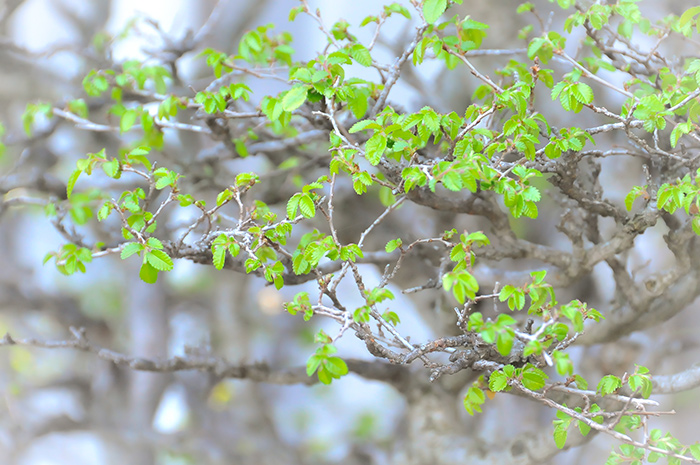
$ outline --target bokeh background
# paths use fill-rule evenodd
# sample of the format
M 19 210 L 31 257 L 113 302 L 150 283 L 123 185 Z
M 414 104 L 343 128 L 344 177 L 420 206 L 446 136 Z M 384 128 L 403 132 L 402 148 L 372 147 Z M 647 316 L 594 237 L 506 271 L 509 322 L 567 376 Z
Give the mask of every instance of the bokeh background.
M 237 363 L 265 362 L 276 367 L 303 365 L 314 349 L 313 334 L 321 327 L 338 328 L 324 321 L 306 323 L 283 312 L 282 303 L 312 284 L 276 290 L 258 279 L 181 260 L 153 286 L 140 282 L 137 263 L 113 257 L 93 261 L 85 275 L 64 276 L 42 261 L 46 253 L 66 242 L 39 205 L 15 204 L 8 199 L 60 197 L 77 158 L 104 148 L 114 154 L 122 143 L 116 134 L 81 131 L 55 119 L 38 121 L 32 138 L 23 133 L 21 117 L 27 104 L 42 101 L 58 104 L 83 95 L 80 82 L 91 69 L 111 67 L 128 59 L 166 61 L 176 56 L 180 91 L 204 89 L 213 78 L 198 53 L 207 47 L 233 53 L 243 32 L 268 22 L 293 33 L 297 59 L 311 59 L 325 44 L 324 37 L 310 18 L 286 21 L 292 0 L 24 0 L 5 0 L 0 3 L 0 120 L 4 124 L 7 152 L 0 162 L 0 192 L 6 197 L 0 208 L 0 332 L 46 340 L 66 340 L 71 326 L 85 328 L 90 339 L 107 348 L 149 358 L 164 358 L 201 350 Z M 389 452 L 406 431 L 406 399 L 391 386 L 350 375 L 328 386 L 278 386 L 222 379 L 198 372 L 157 374 L 129 371 L 79 351 L 4 347 L 0 349 L 0 462 L 15 465 L 151 464 L 168 465 L 220 464 L 387 463 Z M 694 305 L 660 328 L 635 334 L 614 345 L 574 349 L 578 361 L 593 376 L 634 370 L 632 362 L 643 363 L 662 375 L 681 370 L 697 360 L 697 310 Z M 389 98 L 411 111 L 429 104 L 441 111 L 464 111 L 476 83 L 464 70 L 448 74 L 439 63 L 430 63 L 406 73 Z M 488 447 L 499 440 L 551 423 L 553 413 L 521 398 L 498 396 L 482 416 L 468 419 L 456 396 L 453 409 L 466 435 Z M 167 132 L 164 162 L 199 170 L 201 196 L 215 198 L 217 186 L 241 171 L 271 169 L 276 159 L 223 160 L 215 165 L 197 165 L 198 155 L 208 148 L 196 135 Z M 491 26 L 485 48 L 523 48 L 516 33 L 533 19 L 514 14 L 518 2 L 508 0 L 466 1 L 459 11 Z M 444 325 L 454 325 L 454 315 L 425 300 L 410 300 L 393 287 L 398 298 L 392 305 L 401 310 L 401 330 L 415 341 L 427 341 Z M 476 222 L 407 206 L 402 219 L 396 219 L 375 243 L 384 244 L 397 231 L 429 234 L 454 227 L 479 227 Z M 698 395 L 693 391 L 658 400 L 679 414 L 657 421 L 684 441 L 697 441 Z M 602 183 L 607 197 L 619 203 L 632 186 L 643 182 L 640 164 L 632 160 L 603 161 Z M 641 278 L 671 263 L 670 257 L 657 253 L 664 231 L 660 225 L 639 238 L 630 254 Z M 328 26 L 341 17 L 356 26 L 366 15 L 378 13 L 380 5 L 374 0 L 316 1 Z M 600 308 L 610 304 L 614 287 L 609 273 L 602 267 L 568 292 Z M 413 25 L 394 17 L 384 27 L 376 58 L 389 64 L 411 34 Z M 541 222 L 524 221 L 515 225 L 522 234 L 554 245 L 564 237 L 554 229 L 557 216 L 544 199 Z M 613 443 L 598 437 L 587 445 L 559 454 L 557 463 L 602 463 Z M 645 2 L 644 11 L 654 18 L 684 11 L 692 2 Z M 344 358 L 372 359 L 361 342 L 346 336 L 337 344 Z M 376 197 L 342 205 L 351 218 L 362 218 L 361 212 L 382 212 Z M 283 82 L 248 80 L 257 98 L 285 90 Z M 360 267 L 369 282 L 379 280 L 381 270 L 368 264 Z M 170 49 L 191 39 L 197 46 L 183 54 Z M 371 27 L 352 31 L 364 42 L 371 40 Z M 490 70 L 498 58 L 480 58 L 474 63 Z M 340 232 L 351 238 L 360 226 L 349 222 Z M 348 307 L 361 303 L 347 282 Z M 560 10 L 551 16 L 553 30 L 566 18 Z M 400 277 L 402 286 L 421 282 L 409 273 Z M 595 93 L 615 108 L 617 96 Z M 188 219 L 174 214 L 168 220 L 173 226 Z M 545 14 L 553 8 L 545 1 L 535 2 Z M 89 229 L 80 233 L 99 239 L 100 231 Z M 583 112 L 576 123 L 583 126 L 590 115 Z M 360 77 L 373 78 L 362 69 L 352 69 Z M 671 44 L 663 52 L 674 55 Z

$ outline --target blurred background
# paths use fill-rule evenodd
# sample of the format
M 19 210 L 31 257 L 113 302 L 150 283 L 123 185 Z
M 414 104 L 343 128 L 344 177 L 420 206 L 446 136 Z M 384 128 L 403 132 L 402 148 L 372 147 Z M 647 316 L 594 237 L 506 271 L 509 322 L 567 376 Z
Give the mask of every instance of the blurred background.
M 204 89 L 214 78 L 198 53 L 207 47 L 233 54 L 243 33 L 259 25 L 274 23 L 277 31 L 291 31 L 296 59 L 311 59 L 327 41 L 308 16 L 289 24 L 288 11 L 299 3 L 289 0 L 0 0 L 0 121 L 4 124 L 7 152 L 0 162 L 0 192 L 6 197 L 0 209 L 0 331 L 22 339 L 69 340 L 69 327 L 83 327 L 91 341 L 122 353 L 156 359 L 200 351 L 242 363 L 266 362 L 273 367 L 303 366 L 315 349 L 313 334 L 321 327 L 334 335 L 338 327 L 317 317 L 309 324 L 284 312 L 282 304 L 301 290 L 315 291 L 314 283 L 276 290 L 259 279 L 181 260 L 153 286 L 140 282 L 137 261 L 109 257 L 93 261 L 85 275 L 62 276 L 52 265 L 42 266 L 43 257 L 75 234 L 72 227 L 45 216 L 42 201 L 13 203 L 9 198 L 65 199 L 65 182 L 79 157 L 102 148 L 115 155 L 123 142 L 117 133 L 82 131 L 57 118 L 37 121 L 32 136 L 24 134 L 21 117 L 28 103 L 49 102 L 58 105 L 82 96 L 81 79 L 92 69 L 110 68 L 129 59 L 174 64 L 178 72 L 173 92 L 187 94 Z M 92 355 L 73 350 L 2 347 L 0 353 L 0 462 L 15 465 L 151 464 L 166 465 L 215 464 L 390 463 L 418 409 L 408 410 L 406 394 L 387 384 L 350 375 L 328 386 L 281 386 L 226 379 L 198 372 L 155 374 L 121 369 Z M 658 330 L 634 334 L 616 345 L 576 348 L 575 355 L 591 377 L 634 370 L 633 360 L 664 374 L 676 372 L 697 360 L 697 312 L 693 306 Z M 198 198 L 212 199 L 241 171 L 274 169 L 281 162 L 277 157 L 201 160 L 211 144 L 194 134 L 166 130 L 162 164 L 186 171 Z M 484 447 L 552 422 L 553 412 L 520 398 L 496 396 L 482 416 L 468 419 L 457 394 L 446 402 L 460 434 Z M 440 111 L 463 112 L 477 83 L 467 72 L 446 73 L 442 64 L 429 62 L 404 76 L 389 97 L 409 111 L 430 104 Z M 454 314 L 435 295 L 409 300 L 395 285 L 392 307 L 400 311 L 402 333 L 411 335 L 411 342 L 424 342 L 454 327 Z M 459 11 L 491 26 L 483 48 L 525 48 L 516 33 L 533 20 L 513 12 L 520 2 L 508 0 L 466 1 Z M 479 229 L 479 221 L 435 212 L 408 204 L 400 218 L 394 218 L 372 243 L 378 250 L 400 230 L 422 238 L 453 227 Z M 698 395 L 693 391 L 662 400 L 664 409 L 674 409 L 680 414 L 659 420 L 658 426 L 669 428 L 683 441 L 697 441 Z M 632 186 L 643 183 L 641 164 L 635 160 L 603 160 L 602 182 L 607 197 L 619 204 Z M 641 237 L 629 255 L 641 278 L 673 263 L 668 253 L 660 253 L 664 230 L 660 225 Z M 375 197 L 356 198 L 347 184 L 343 207 L 348 217 L 340 232 L 352 239 L 384 209 Z M 341 17 L 355 27 L 366 15 L 379 13 L 381 5 L 374 0 L 318 1 L 309 4 L 319 8 L 328 27 Z M 613 297 L 612 274 L 603 266 L 567 292 L 604 311 Z M 541 220 L 514 222 L 519 234 L 550 244 L 561 244 L 566 237 L 555 230 L 557 204 L 544 198 Z M 389 64 L 410 38 L 414 25 L 394 16 L 385 24 L 375 59 Z M 613 443 L 597 437 L 589 444 L 557 455 L 556 463 L 603 463 Z M 349 334 L 337 343 L 343 359 L 373 359 L 362 344 Z M 643 9 L 654 18 L 680 13 L 693 2 L 648 2 Z M 287 89 L 283 82 L 247 79 L 257 98 Z M 283 198 L 295 185 L 286 179 L 262 186 L 268 199 Z M 399 276 L 398 286 L 420 285 L 424 276 L 417 269 Z M 509 58 L 478 58 L 474 63 L 489 71 Z M 78 231 L 92 240 L 103 239 L 105 232 L 87 225 Z M 349 283 L 345 283 L 348 308 L 362 304 Z M 382 270 L 363 264 L 367 282 L 378 281 Z M 364 44 L 371 40 L 373 27 L 351 30 Z M 617 97 L 596 89 L 596 97 L 618 109 Z M 188 218 L 175 212 L 166 220 L 173 230 Z M 550 17 L 555 31 L 566 17 L 560 10 Z M 377 79 L 368 70 L 352 68 L 358 77 Z M 576 125 L 592 124 L 593 118 L 584 111 Z M 535 2 L 546 16 L 552 7 L 547 1 Z M 97 115 L 107 101 L 89 101 Z M 427 378 L 428 372 L 417 366 L 413 376 Z M 613 139 L 598 144 L 612 146 L 621 141 Z M 324 140 L 312 147 L 322 154 Z

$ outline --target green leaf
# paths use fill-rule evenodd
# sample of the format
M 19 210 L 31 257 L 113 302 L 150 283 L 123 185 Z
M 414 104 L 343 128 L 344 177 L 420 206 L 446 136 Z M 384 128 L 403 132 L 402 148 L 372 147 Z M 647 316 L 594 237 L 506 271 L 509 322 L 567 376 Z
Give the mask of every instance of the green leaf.
M 693 217 L 692 222 L 692 228 L 695 233 L 695 234 L 700 236 L 700 216 L 697 216 L 697 215 Z
M 167 271 L 172 270 L 173 266 L 173 261 L 164 251 L 155 249 L 157 250 L 152 250 L 146 254 L 146 258 L 148 263 L 157 270 L 162 271 Z
M 395 312 L 391 311 L 386 311 L 382 314 L 382 318 L 384 319 L 391 324 L 395 326 L 399 324 L 400 323 L 400 319 L 399 317 Z
M 402 245 L 402 239 L 398 238 L 388 242 L 385 247 L 385 249 L 387 253 L 391 253 Z
M 379 198 L 383 206 L 388 207 L 392 205 L 396 202 L 396 197 L 390 188 L 385 186 L 381 186 L 379 190 Z
M 302 195 L 299 199 L 299 208 L 303 216 L 307 218 L 313 218 L 315 215 L 315 206 L 313 201 L 310 195 Z
M 134 109 L 130 109 L 125 111 L 122 115 L 120 121 L 120 131 L 122 134 L 130 129 L 135 123 L 138 116 L 138 112 Z
M 308 376 L 312 376 L 320 365 L 322 361 L 325 357 L 319 354 L 315 354 L 310 357 L 307 362 L 307 367 L 306 371 Z
M 311 264 L 304 258 L 303 254 L 299 253 L 300 254 L 296 255 L 293 261 L 293 272 L 298 275 L 305 274 L 311 271 Z
M 604 396 L 616 392 L 620 388 L 622 384 L 621 379 L 613 375 L 605 375 L 601 380 L 598 385 L 597 389 L 600 394 Z
M 290 10 L 288 19 L 290 22 L 294 21 L 298 14 L 304 11 L 304 5 L 293 8 Z
M 70 198 L 73 191 L 76 183 L 79 177 L 83 170 L 77 169 L 71 174 L 67 183 L 67 197 Z
M 557 448 L 561 449 L 565 446 L 568 433 L 567 428 L 563 428 L 558 426 L 554 430 L 553 437 L 555 444 Z
M 292 196 L 287 203 L 286 211 L 287 209 L 287 215 L 289 219 L 293 219 L 296 217 L 296 213 L 298 209 L 299 202 L 302 195 L 301 193 L 297 193 Z
M 569 358 L 569 354 L 561 352 L 562 351 L 555 350 L 552 355 L 556 366 L 557 371 L 560 375 L 565 376 L 571 376 L 573 373 L 573 364 Z
M 525 387 L 531 390 L 536 391 L 545 387 L 545 381 L 548 377 L 542 370 L 533 366 L 529 366 L 523 370 L 522 375 L 522 382 Z
M 146 246 L 151 248 L 154 249 L 162 250 L 164 248 L 162 242 L 158 239 L 154 237 L 149 237 L 146 243 Z
M 256 173 L 241 173 L 236 176 L 235 184 L 238 189 L 252 186 L 260 182 L 259 177 Z
M 237 138 L 233 140 L 236 151 L 240 157 L 244 158 L 248 156 L 249 154 L 248 150 L 245 144 L 245 140 L 241 138 Z
M 338 357 L 329 357 L 326 362 L 325 367 L 328 372 L 335 378 L 339 378 L 347 374 L 349 370 L 347 365 L 345 361 Z
M 139 277 L 145 282 L 151 284 L 155 283 L 157 280 L 159 271 L 147 262 L 142 264 L 139 274 Z
M 506 356 L 510 354 L 514 341 L 514 336 L 511 332 L 503 332 L 499 333 L 497 340 L 497 349 L 501 355 Z
M 217 207 L 218 207 L 227 202 L 231 199 L 233 198 L 233 192 L 229 189 L 225 189 L 225 190 L 221 192 L 217 195 L 217 199 L 216 203 Z
M 516 11 L 517 14 L 520 14 L 531 11 L 534 9 L 534 5 L 530 2 L 526 2 L 518 6 L 518 7 Z
M 485 395 L 482 389 L 472 386 L 468 390 L 465 396 L 464 401 L 464 406 L 468 414 L 472 415 L 476 412 L 482 412 L 481 406 L 485 401 Z
M 588 104 L 592 103 L 594 96 L 593 92 L 590 86 L 584 83 L 579 82 L 571 87 L 571 92 L 575 99 L 579 102 L 583 104 Z
M 387 146 L 387 138 L 383 134 L 379 133 L 375 133 L 366 143 L 365 149 L 366 153 L 366 158 L 374 167 L 378 164 Z
M 282 107 L 284 111 L 292 112 L 301 106 L 306 100 L 308 91 L 308 87 L 300 85 L 292 88 L 286 93 L 282 99 Z
M 687 10 L 681 15 L 679 23 L 681 27 L 683 27 L 689 23 L 693 18 L 699 14 L 700 14 L 700 6 L 697 6 L 690 8 Z
M 225 263 L 226 253 L 226 248 L 222 246 L 213 248 L 213 264 L 217 270 L 223 269 Z
M 695 460 L 700 460 L 700 444 L 697 443 L 689 446 L 689 450 L 691 454 Z
M 648 195 L 646 191 L 647 185 L 641 187 L 636 185 L 626 196 L 624 200 L 625 207 L 629 211 L 631 211 L 634 201 L 639 197 L 643 195 Z
M 684 134 L 688 134 L 692 129 L 692 125 L 691 121 L 686 123 L 681 123 L 677 125 L 672 131 L 670 137 L 670 142 L 672 147 L 675 148 L 679 140 Z M 700 75 L 700 73 L 697 74 Z
M 103 163 L 102 168 L 105 174 L 111 178 L 118 179 L 121 173 L 121 167 L 119 161 L 116 159 L 111 159 L 113 160 Z
M 491 374 L 489 381 L 489 389 L 494 392 L 498 392 L 502 391 L 508 387 L 507 380 L 507 376 L 501 371 L 496 371 Z
M 125 259 L 134 254 L 139 252 L 145 248 L 142 244 L 135 242 L 131 242 L 126 244 L 123 248 L 121 252 L 121 259 Z
M 360 44 L 356 44 L 350 48 L 350 55 L 356 62 L 365 67 L 369 67 L 372 63 L 372 59 L 369 51 L 364 45 Z
M 68 109 L 73 113 L 74 113 L 82 118 L 88 118 L 88 107 L 84 99 L 76 99 L 68 102 Z
M 447 6 L 447 0 L 425 0 L 423 4 L 423 14 L 425 19 L 428 24 L 431 24 L 438 20 L 445 11 Z
M 113 208 L 112 204 L 108 202 L 105 202 L 98 212 L 97 216 L 98 220 L 98 221 L 102 221 L 106 219 L 110 214 Z
M 369 120 L 363 120 L 359 121 L 351 126 L 350 130 L 349 128 L 349 133 L 353 134 L 362 130 L 366 128 L 371 125 L 374 125 L 379 126 L 375 121 L 371 120 L 367 119 Z
M 639 373 L 635 373 L 629 377 L 628 383 L 630 388 L 634 391 L 639 391 L 645 399 L 651 395 L 653 386 L 649 375 Z
M 447 171 L 442 178 L 441 181 L 444 187 L 452 191 L 459 191 L 463 188 L 462 179 L 460 174 L 454 171 Z

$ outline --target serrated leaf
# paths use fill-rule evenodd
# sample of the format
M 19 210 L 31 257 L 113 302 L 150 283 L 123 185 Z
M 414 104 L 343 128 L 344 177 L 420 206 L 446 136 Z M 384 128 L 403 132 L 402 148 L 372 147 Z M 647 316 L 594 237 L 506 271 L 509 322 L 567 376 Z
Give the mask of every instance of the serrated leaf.
M 146 258 L 148 263 L 154 268 L 159 271 L 167 271 L 172 270 L 173 266 L 173 261 L 164 251 L 155 249 L 147 253 Z
M 494 392 L 499 392 L 504 390 L 507 386 L 507 377 L 503 372 L 497 371 L 491 374 L 489 381 L 489 389 Z
M 97 215 L 98 221 L 102 221 L 106 219 L 108 217 L 112 210 L 112 205 L 109 203 L 105 203 L 99 210 Z
M 121 173 L 119 160 L 115 159 L 111 159 L 113 160 L 103 163 L 102 168 L 106 175 L 110 177 L 115 179 L 119 178 L 120 173 Z
M 379 133 L 375 133 L 366 143 L 365 150 L 366 159 L 374 166 L 378 164 L 387 146 L 387 139 L 383 134 Z
M 294 87 L 287 92 L 282 99 L 282 109 L 285 111 L 291 112 L 295 110 L 301 106 L 306 100 L 308 91 L 308 87 L 304 86 L 298 86 Z
M 539 191 L 536 187 L 532 186 L 528 186 L 523 192 L 523 199 L 527 201 L 536 202 L 537 202 L 541 199 L 541 195 Z
M 584 83 L 579 82 L 572 86 L 571 87 L 571 92 L 575 99 L 580 103 L 584 104 L 588 104 L 592 103 L 594 96 L 593 91 L 590 86 Z
M 158 239 L 154 237 L 149 237 L 146 243 L 146 246 L 151 248 L 154 249 L 162 250 L 163 246 L 162 242 Z
M 125 245 L 122 250 L 120 255 L 121 259 L 125 259 L 134 254 L 140 252 L 144 248 L 142 244 L 134 242 L 130 242 Z
M 353 124 L 349 130 L 349 133 L 353 134 L 362 130 L 372 124 L 376 124 L 376 122 L 368 119 L 369 120 L 363 120 L 356 122 L 358 123 Z
M 525 369 L 522 374 L 522 382 L 525 387 L 531 390 L 536 391 L 540 389 L 544 388 L 547 375 L 541 370 L 533 367 L 529 368 L 530 369 Z
M 287 215 L 289 219 L 293 219 L 296 217 L 296 213 L 298 209 L 300 198 L 302 194 L 298 193 L 292 196 L 287 203 L 286 212 L 287 210 Z
M 313 218 L 315 215 L 315 206 L 313 201 L 309 195 L 302 195 L 299 199 L 299 208 L 303 216 L 307 218 Z
M 601 380 L 598 385 L 597 389 L 600 394 L 604 396 L 615 392 L 622 386 L 621 379 L 613 375 L 605 375 Z
M 453 171 L 449 171 L 444 174 L 441 180 L 443 186 L 449 190 L 454 191 L 460 191 L 463 186 L 462 179 L 459 173 Z
M 364 45 L 360 44 L 355 44 L 350 50 L 350 55 L 356 62 L 365 67 L 369 67 L 372 63 L 372 59 L 369 51 Z
M 226 253 L 226 248 L 222 246 L 218 246 L 213 248 L 213 264 L 217 270 L 223 269 L 225 263 Z
M 311 269 L 311 265 L 304 257 L 301 253 L 294 258 L 293 263 L 293 271 L 296 275 L 307 274 Z
M 240 246 L 239 244 L 234 242 L 234 243 L 228 245 L 228 250 L 232 257 L 237 257 L 240 251 Z

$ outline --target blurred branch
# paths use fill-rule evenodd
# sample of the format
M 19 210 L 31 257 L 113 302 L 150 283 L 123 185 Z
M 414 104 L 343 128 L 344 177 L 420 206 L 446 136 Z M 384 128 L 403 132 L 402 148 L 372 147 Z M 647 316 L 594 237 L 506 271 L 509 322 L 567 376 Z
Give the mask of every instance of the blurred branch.
M 700 364 L 696 364 L 688 369 L 672 375 L 660 376 L 654 376 L 652 379 L 654 394 L 670 394 L 694 389 L 700 386 Z
M 72 339 L 51 341 L 32 338 L 15 339 L 8 332 L 0 341 L 0 346 L 20 346 L 50 349 L 71 349 L 95 354 L 98 358 L 132 370 L 162 373 L 169 373 L 192 370 L 207 372 L 219 378 L 233 378 L 282 385 L 299 384 L 312 385 L 317 383 L 318 379 L 307 375 L 305 366 L 282 369 L 273 369 L 263 363 L 240 365 L 233 364 L 222 358 L 207 354 L 202 354 L 196 349 L 189 349 L 185 356 L 178 356 L 160 360 L 129 356 L 97 345 L 88 339 L 84 328 L 69 327 Z M 376 361 L 347 360 L 347 364 L 350 371 L 363 377 L 399 385 L 407 373 L 407 368 Z

